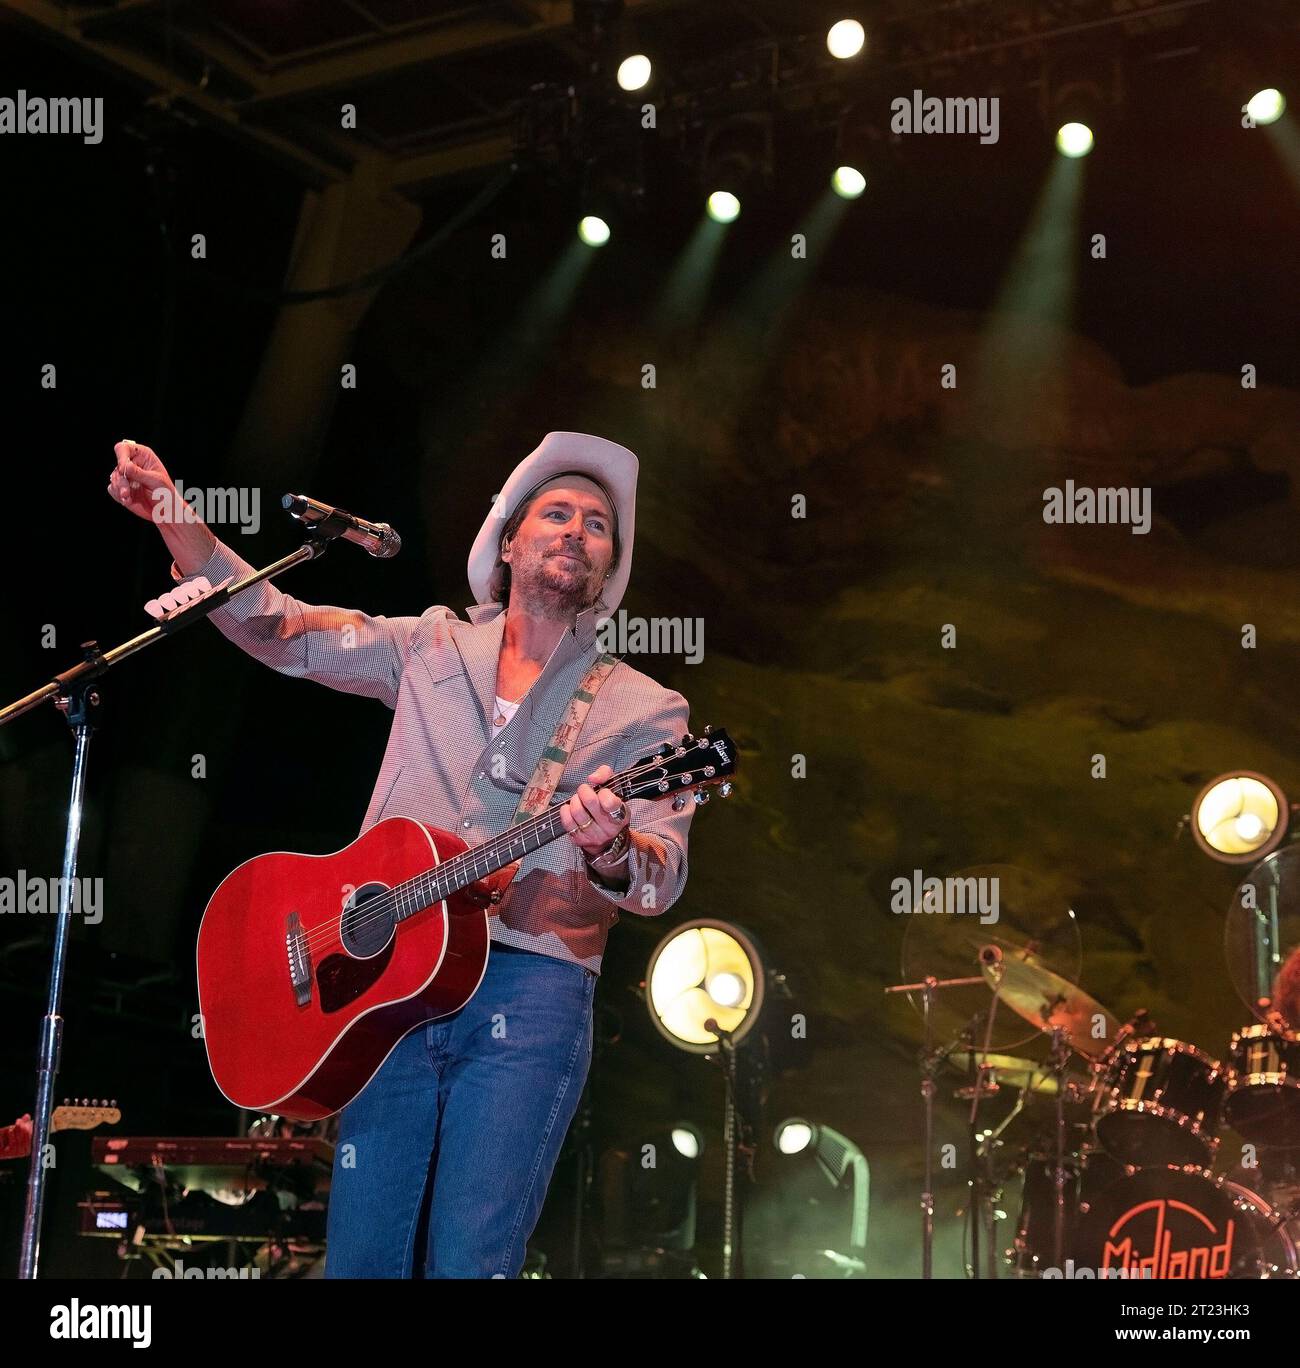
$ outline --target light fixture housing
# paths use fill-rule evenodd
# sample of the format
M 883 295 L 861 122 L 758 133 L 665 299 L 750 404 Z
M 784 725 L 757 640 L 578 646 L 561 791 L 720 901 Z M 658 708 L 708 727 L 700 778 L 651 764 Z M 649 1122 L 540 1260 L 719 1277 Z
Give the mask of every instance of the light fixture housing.
M 841 1132 L 802 1117 L 789 1117 L 774 1132 L 776 1154 L 771 1162 L 764 1162 L 762 1179 L 747 1201 L 743 1236 L 746 1272 L 753 1277 L 862 1278 L 866 1276 L 870 1179 L 869 1164 L 859 1147 Z
M 1216 861 L 1236 865 L 1257 863 L 1279 846 L 1285 838 L 1289 823 L 1290 807 L 1284 791 L 1271 779 L 1260 773 L 1242 770 L 1221 774 L 1210 780 L 1199 792 L 1192 806 L 1190 820 L 1193 837 L 1202 851 Z
M 737 925 L 720 920 L 704 918 L 687 922 L 664 937 L 652 953 L 647 967 L 645 1002 L 656 1029 L 675 1047 L 694 1054 L 714 1054 L 720 1049 L 720 1037 L 703 1023 L 712 1018 L 738 1045 L 754 1029 L 760 1017 L 766 992 L 764 957 L 756 939 Z

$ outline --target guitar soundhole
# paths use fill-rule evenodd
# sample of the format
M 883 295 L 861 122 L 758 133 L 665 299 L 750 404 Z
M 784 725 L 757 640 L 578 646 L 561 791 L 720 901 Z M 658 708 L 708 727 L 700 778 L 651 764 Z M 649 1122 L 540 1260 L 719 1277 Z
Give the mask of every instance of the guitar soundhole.
M 389 891 L 385 885 L 375 883 L 364 885 L 355 891 L 345 906 L 341 924 L 341 939 L 344 947 L 351 955 L 364 959 L 379 953 L 392 939 L 394 931 L 394 915 L 392 910 L 382 911 L 368 905 Z

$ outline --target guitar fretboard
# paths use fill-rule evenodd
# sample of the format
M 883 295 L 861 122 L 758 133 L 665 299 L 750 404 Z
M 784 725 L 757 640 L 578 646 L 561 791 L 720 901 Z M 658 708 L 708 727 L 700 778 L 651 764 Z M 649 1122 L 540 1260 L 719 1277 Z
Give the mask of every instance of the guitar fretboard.
M 500 834 L 389 890 L 395 920 L 400 921 L 446 899 L 461 888 L 498 870 L 566 834 L 559 815 L 564 804 L 556 804 L 534 818 L 516 824 Z M 630 776 L 618 776 L 601 787 L 627 802 L 633 785 Z

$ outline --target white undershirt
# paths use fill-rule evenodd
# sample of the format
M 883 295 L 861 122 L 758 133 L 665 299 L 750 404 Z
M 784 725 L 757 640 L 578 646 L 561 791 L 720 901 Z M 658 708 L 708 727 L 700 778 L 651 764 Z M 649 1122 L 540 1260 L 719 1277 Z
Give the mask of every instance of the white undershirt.
M 518 708 L 521 700 L 510 702 L 496 695 L 492 734 L 493 740 L 509 722 Z M 497 718 L 503 719 L 498 726 Z

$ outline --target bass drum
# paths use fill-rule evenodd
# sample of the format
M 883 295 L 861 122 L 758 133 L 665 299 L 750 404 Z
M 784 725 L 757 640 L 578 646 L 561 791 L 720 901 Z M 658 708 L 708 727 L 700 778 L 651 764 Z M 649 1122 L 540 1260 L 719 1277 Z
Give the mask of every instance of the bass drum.
M 1014 1245 L 1005 1255 L 1015 1277 L 1037 1278 L 1054 1265 L 1053 1255 L 1056 1217 L 1055 1154 L 1034 1150 L 1025 1159 L 1021 1202 Z M 1063 1162 L 1063 1258 L 1070 1253 L 1075 1245 L 1081 1200 L 1086 1211 L 1088 1197 L 1105 1189 L 1125 1168 L 1107 1155 L 1098 1151 L 1066 1152 Z
M 1110 1184 L 1081 1210 L 1073 1252 L 1074 1264 L 1102 1275 L 1166 1279 L 1252 1279 L 1296 1277 L 1297 1251 L 1279 1215 L 1262 1198 L 1241 1185 L 1193 1166 L 1134 1169 Z

